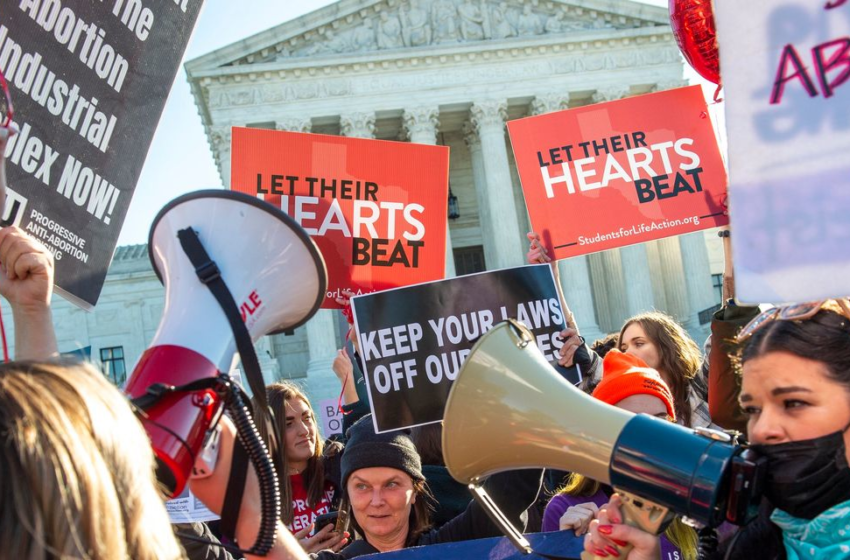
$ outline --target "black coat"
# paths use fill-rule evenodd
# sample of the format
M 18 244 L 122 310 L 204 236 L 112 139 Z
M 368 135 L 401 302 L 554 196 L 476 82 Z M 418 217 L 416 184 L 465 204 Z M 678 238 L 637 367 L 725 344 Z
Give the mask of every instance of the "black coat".
M 485 482 L 485 489 L 512 524 L 521 530 L 525 528 L 525 511 L 536 499 L 542 479 L 542 470 L 522 470 L 500 473 L 492 476 Z M 421 546 L 501 536 L 501 532 L 477 501 L 472 501 L 461 514 L 441 527 L 424 533 L 418 539 L 415 546 Z M 380 552 L 365 540 L 357 540 L 338 553 L 323 551 L 310 557 L 316 560 L 341 560 Z
M 781 529 L 769 520 L 774 508 L 767 500 L 763 500 L 760 506 L 758 515 L 755 520 L 740 529 L 733 537 L 722 543 L 715 555 L 701 555 L 699 560 L 786 560 L 787 556 L 782 539 Z

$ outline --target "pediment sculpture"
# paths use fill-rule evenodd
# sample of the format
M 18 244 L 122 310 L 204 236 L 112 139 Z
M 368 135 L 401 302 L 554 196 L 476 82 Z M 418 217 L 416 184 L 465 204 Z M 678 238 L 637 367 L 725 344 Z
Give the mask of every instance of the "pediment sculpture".
M 364 15 L 362 11 L 355 17 L 305 33 L 300 40 L 290 40 L 279 46 L 267 60 L 408 48 L 416 48 L 491 40 L 515 39 L 616 27 L 604 14 L 557 4 L 535 5 L 525 2 L 498 0 L 405 0 L 392 6 L 380 5 L 376 15 Z

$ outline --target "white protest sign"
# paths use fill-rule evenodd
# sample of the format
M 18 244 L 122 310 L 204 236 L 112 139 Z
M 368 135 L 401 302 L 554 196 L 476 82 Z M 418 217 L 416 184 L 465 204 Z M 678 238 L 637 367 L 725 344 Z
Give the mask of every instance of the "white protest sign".
M 322 423 L 322 433 L 325 439 L 333 435 L 342 433 L 343 415 L 338 407 L 338 399 L 326 399 L 318 402 L 318 408 Z
M 737 297 L 746 302 L 791 302 L 850 295 L 850 105 L 850 0 L 825 0 L 752 0 L 745 2 L 715 2 L 728 135 L 729 191 Z
M 177 498 L 166 501 L 166 507 L 171 523 L 181 523 L 204 522 L 211 521 L 219 519 L 219 516 L 211 511 L 196 497 L 190 492 L 187 486 Z

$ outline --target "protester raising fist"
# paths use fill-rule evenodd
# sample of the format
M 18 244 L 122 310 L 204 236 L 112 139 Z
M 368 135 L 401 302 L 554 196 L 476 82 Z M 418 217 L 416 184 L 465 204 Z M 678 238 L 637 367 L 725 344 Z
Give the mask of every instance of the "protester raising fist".
M 58 353 L 50 306 L 53 285 L 54 267 L 53 256 L 46 248 L 19 228 L 10 226 L 0 229 L 0 294 L 8 300 L 12 307 L 15 330 L 15 358 L 19 360 L 32 359 L 46 359 Z

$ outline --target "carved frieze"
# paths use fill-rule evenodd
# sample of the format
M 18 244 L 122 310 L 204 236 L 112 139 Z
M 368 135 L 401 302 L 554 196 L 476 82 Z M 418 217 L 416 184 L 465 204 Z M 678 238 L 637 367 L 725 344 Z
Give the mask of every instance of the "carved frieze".
M 239 60 L 236 64 L 263 62 L 293 58 L 441 45 L 562 34 L 598 29 L 644 25 L 649 23 L 614 17 L 610 14 L 554 3 L 538 3 L 499 0 L 402 0 L 401 2 L 374 6 L 373 11 L 363 11 L 288 39 L 274 46 Z

